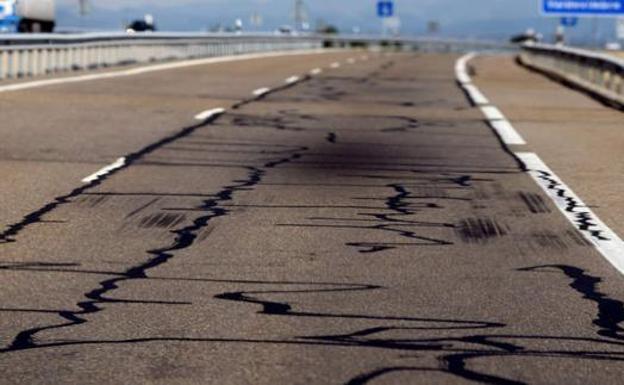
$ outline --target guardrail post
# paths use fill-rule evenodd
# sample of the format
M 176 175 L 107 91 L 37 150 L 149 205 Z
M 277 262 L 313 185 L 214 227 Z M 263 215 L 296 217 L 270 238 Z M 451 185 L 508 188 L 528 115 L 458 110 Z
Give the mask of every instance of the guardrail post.
M 20 54 L 20 50 L 13 50 L 11 56 L 11 64 L 10 77 L 13 78 L 17 78 L 19 73 L 19 68 Z
M 3 50 L 0 50 L 0 79 L 5 79 L 8 77 L 9 63 L 9 51 L 5 49 L 1 49 Z
M 40 49 L 41 48 L 37 47 L 33 49 L 32 54 L 32 75 L 36 77 L 40 75 Z
M 22 55 L 20 65 L 20 77 L 28 77 L 29 75 L 30 50 L 29 48 L 25 48 L 22 52 Z

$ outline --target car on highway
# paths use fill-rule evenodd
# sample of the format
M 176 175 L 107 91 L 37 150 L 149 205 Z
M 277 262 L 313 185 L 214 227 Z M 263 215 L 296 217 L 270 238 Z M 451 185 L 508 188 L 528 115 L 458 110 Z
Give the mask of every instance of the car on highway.
M 142 20 L 137 19 L 126 26 L 126 32 L 130 33 L 141 32 L 155 32 L 156 28 L 153 16 L 148 14 L 144 16 Z

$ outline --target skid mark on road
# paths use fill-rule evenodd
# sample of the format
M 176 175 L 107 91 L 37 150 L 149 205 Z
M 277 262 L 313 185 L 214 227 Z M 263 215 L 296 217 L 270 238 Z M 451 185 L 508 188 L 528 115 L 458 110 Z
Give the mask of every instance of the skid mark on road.
M 469 218 L 461 221 L 455 226 L 457 233 L 465 243 L 485 243 L 493 239 L 505 236 L 509 233 L 508 228 L 495 219 L 491 218 Z

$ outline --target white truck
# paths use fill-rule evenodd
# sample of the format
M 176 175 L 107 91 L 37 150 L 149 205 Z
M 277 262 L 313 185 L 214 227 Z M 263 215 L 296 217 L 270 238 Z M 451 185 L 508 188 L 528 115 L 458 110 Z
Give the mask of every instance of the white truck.
M 0 31 L 11 33 L 28 33 L 53 32 L 55 25 L 55 7 L 54 0 L 0 0 Z

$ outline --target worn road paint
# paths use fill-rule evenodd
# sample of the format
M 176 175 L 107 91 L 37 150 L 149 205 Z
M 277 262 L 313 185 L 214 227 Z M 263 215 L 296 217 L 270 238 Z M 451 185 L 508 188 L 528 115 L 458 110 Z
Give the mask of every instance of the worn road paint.
M 619 271 L 624 274 L 624 241 L 612 230 L 575 194 L 573 190 L 569 187 L 534 153 L 519 152 L 515 154 L 525 165 L 530 175 L 552 200 L 565 217 L 576 227 L 587 240 L 591 242 L 602 255 Z

